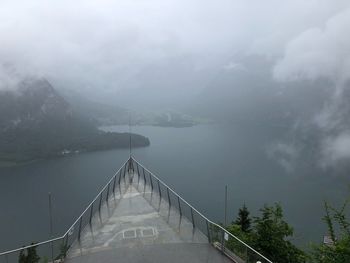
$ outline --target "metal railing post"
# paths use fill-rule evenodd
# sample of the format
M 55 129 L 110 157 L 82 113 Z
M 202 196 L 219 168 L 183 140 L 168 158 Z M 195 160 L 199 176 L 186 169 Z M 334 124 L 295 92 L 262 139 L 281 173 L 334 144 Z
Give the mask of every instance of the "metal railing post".
M 146 186 L 146 184 L 145 171 L 143 167 L 142 167 L 143 174 L 144 184 L 143 191 L 145 195 Z
M 113 187 L 113 194 L 115 200 L 115 190 L 116 180 L 117 176 L 115 174 L 114 178 Z
M 180 198 L 181 197 L 177 196 L 178 202 L 179 212 L 181 218 L 182 216 L 182 211 L 181 207 Z
M 138 181 L 137 186 L 139 186 L 140 176 L 139 170 L 139 166 L 137 162 L 136 161 L 136 166 L 138 178 Z
M 121 181 L 122 171 L 120 170 L 119 174 L 118 183 L 120 195 L 121 195 Z
M 168 197 L 169 209 L 170 211 L 171 205 L 170 194 L 169 193 L 169 189 L 167 186 L 167 193 Z
M 123 177 L 124 181 L 124 184 L 126 184 L 125 178 L 126 174 L 126 167 L 127 163 L 124 167 Z
M 128 179 L 129 184 L 132 184 L 133 183 L 134 171 L 133 163 L 133 159 L 130 157 L 129 161 L 128 170 L 128 177 L 129 181 Z
M 107 187 L 106 203 L 107 202 L 108 203 L 109 194 L 110 188 L 110 182 Z
M 221 238 L 221 251 L 223 255 L 225 253 L 224 249 L 225 251 L 225 247 L 224 242 L 225 242 L 224 237 L 224 233 L 225 233 L 224 229 L 221 229 L 222 233 Z
M 208 220 L 206 220 L 207 233 L 208 237 L 208 242 L 211 243 L 211 236 L 209 224 Z
M 131 170 L 132 173 L 134 173 L 133 160 L 130 156 L 130 158 L 128 162 L 128 171 L 129 175 Z
M 143 167 L 143 173 L 144 183 L 146 186 L 146 180 L 145 173 L 145 169 Z
M 132 173 L 135 173 L 134 164 L 134 159 L 132 158 L 130 158 L 132 166 Z
M 153 194 L 153 187 L 152 176 L 149 172 L 150 181 L 151 187 L 151 191 Z
M 79 226 L 78 239 L 80 243 L 81 232 L 82 224 L 82 215 L 80 218 Z
M 161 191 L 160 184 L 159 180 L 157 180 L 158 188 L 160 199 L 161 201 L 162 196 Z
M 89 223 L 91 227 L 93 212 L 93 206 L 94 202 L 93 204 L 92 202 L 90 212 Z
M 131 166 L 131 159 L 130 157 L 127 163 L 127 168 L 128 174 L 130 174 Z
M 193 212 L 193 208 L 191 206 L 190 210 L 191 208 L 191 216 L 193 228 L 195 228 L 195 225 Z
M 101 212 L 102 198 L 102 193 L 101 191 L 99 203 L 99 209 L 98 207 L 99 210 L 99 214 Z

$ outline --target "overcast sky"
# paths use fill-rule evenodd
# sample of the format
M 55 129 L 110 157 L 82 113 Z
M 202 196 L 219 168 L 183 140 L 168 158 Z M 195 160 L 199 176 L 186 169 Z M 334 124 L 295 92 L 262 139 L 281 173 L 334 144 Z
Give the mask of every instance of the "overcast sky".
M 324 155 L 328 161 L 350 159 L 350 127 L 346 124 L 350 113 L 347 99 L 343 95 L 350 77 L 350 0 L 154 0 L 62 0 L 58 1 L 36 0 L 0 0 L 0 89 L 12 88 L 22 75 L 36 75 L 48 78 L 55 86 L 78 91 L 105 100 L 110 98 L 114 104 L 121 93 L 136 89 L 141 102 L 145 100 L 143 94 L 148 94 L 149 105 L 154 105 L 157 100 L 165 105 L 175 100 L 173 94 L 177 92 L 182 96 L 178 101 L 186 99 L 190 91 L 205 88 L 208 81 L 221 69 L 234 73 L 240 70 L 249 70 L 235 61 L 236 56 L 257 54 L 269 57 L 273 62 L 269 71 L 275 80 L 282 83 L 300 79 L 311 80 L 326 78 L 331 81 L 332 96 L 312 121 L 327 135 L 322 141 Z M 279 143 L 277 149 L 293 157 L 298 155 L 291 145 Z M 154 88 L 166 90 L 161 98 L 158 91 L 150 91 Z
M 338 65 L 328 65 L 334 51 L 338 55 L 334 60 L 349 54 L 349 40 L 342 42 L 337 46 L 326 44 L 339 35 L 348 40 L 349 24 L 349 10 L 350 4 L 348 0 L 212 0 L 115 0 L 37 1 L 0 0 L 0 62 L 13 65 L 19 72 L 42 75 L 54 80 L 64 81 L 67 85 L 81 88 L 103 90 L 125 88 L 128 81 L 150 65 L 157 65 L 177 57 L 190 58 L 190 66 L 198 69 L 220 65 L 220 58 L 240 53 L 254 53 L 277 56 L 281 59 L 276 66 L 274 72 L 276 79 L 283 80 L 304 74 L 313 77 L 322 72 L 329 74 L 342 74 Z M 328 67 L 320 69 L 316 67 L 319 62 L 326 62 Z M 309 54 L 315 48 L 321 49 L 319 53 Z M 5 82 L 4 73 L 0 73 L 3 87 Z M 307 56 L 309 64 L 304 64 Z M 335 51 L 340 46 L 341 51 Z

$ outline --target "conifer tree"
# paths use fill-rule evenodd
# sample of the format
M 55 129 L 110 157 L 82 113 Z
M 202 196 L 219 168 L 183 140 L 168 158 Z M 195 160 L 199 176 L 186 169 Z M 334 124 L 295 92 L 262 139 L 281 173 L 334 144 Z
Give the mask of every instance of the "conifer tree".
M 284 220 L 282 207 L 278 204 L 273 205 L 275 206 L 269 206 L 265 205 L 261 210 L 262 216 L 254 219 L 253 247 L 274 262 L 304 263 L 308 260 L 306 254 L 287 239 L 293 236 L 293 228 Z
M 40 257 L 37 255 L 36 246 L 33 246 L 27 249 L 27 262 L 30 263 L 38 263 L 40 261 Z M 33 245 L 34 245 L 34 243 L 30 244 Z
M 38 246 L 33 246 L 28 248 L 27 247 L 26 254 L 24 249 L 23 248 L 20 252 L 18 262 L 21 263 L 38 263 L 40 260 L 40 258 L 37 253 L 36 248 Z M 34 243 L 30 244 L 33 245 L 34 245 Z
M 251 228 L 251 220 L 249 215 L 250 213 L 247 208 L 245 204 L 244 204 L 242 208 L 239 209 L 238 217 L 234 223 L 237 225 L 239 225 L 242 231 L 247 233 L 250 232 Z
M 19 258 L 18 262 L 21 263 L 27 263 L 27 258 L 25 254 L 25 252 L 23 249 L 20 251 Z

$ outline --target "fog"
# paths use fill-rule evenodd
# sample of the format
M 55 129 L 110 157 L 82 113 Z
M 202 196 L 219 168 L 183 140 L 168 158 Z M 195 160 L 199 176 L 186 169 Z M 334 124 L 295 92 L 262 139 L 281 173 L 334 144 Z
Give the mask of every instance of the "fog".
M 264 204 L 281 203 L 286 219 L 295 230 L 295 234 L 285 239 L 314 252 L 310 244 L 321 244 L 324 236 L 332 233 L 326 229 L 323 199 L 330 203 L 329 212 L 334 215 L 335 222 L 343 226 L 343 201 L 349 196 L 350 145 L 350 0 L 58 0 L 0 0 L 0 205 L 4 212 L 0 217 L 0 252 L 63 234 L 81 212 L 125 160 L 131 156 L 140 161 L 206 216 L 217 222 L 223 222 L 224 200 L 223 190 L 228 186 L 228 222 L 234 223 L 239 207 L 246 204 L 250 211 L 253 226 Z M 49 227 L 47 192 L 53 193 L 53 232 Z M 251 234 L 236 232 L 249 243 L 258 236 L 253 228 Z M 338 248 L 345 239 L 340 234 L 331 246 L 321 248 Z M 72 242 L 79 228 L 72 227 L 65 240 Z M 117 198 L 123 198 L 122 190 L 133 180 L 126 180 L 118 190 Z M 276 217 L 276 223 L 289 233 L 290 228 Z M 119 177 L 133 166 L 129 165 L 115 175 Z M 151 174 L 143 172 L 145 184 L 151 178 Z M 108 195 L 95 200 L 106 201 L 109 215 Z M 86 217 L 81 217 L 79 229 L 85 225 Z M 284 235 L 279 229 L 275 244 Z M 93 203 L 90 216 L 99 209 Z M 281 212 L 265 211 L 275 217 Z M 68 242 L 62 249 L 60 257 L 65 254 Z M 116 243 L 113 237 L 104 247 Z M 334 227 L 336 236 L 343 228 Z M 16 258 L 18 254 L 9 256 L 9 262 Z M 288 242 L 280 247 L 292 248 Z M 157 198 L 152 191 L 151 202 Z M 341 208 L 341 214 L 332 208 Z M 126 195 L 139 198 L 143 195 Z M 109 183 L 105 189 L 110 193 Z M 272 260 L 279 263 L 287 260 Z M 167 219 L 169 223 L 170 205 Z
M 247 1 L 237 0 L 202 1 L 196 0 L 131 0 L 110 1 L 106 0 L 72 1 L 63 0 L 58 2 L 1 0 L 0 8 L 0 89 L 12 90 L 24 76 L 37 76 L 47 78 L 54 87 L 66 94 L 76 94 L 87 99 L 139 111 L 172 109 L 186 113 L 208 116 L 204 112 L 216 111 L 230 122 L 232 113 L 245 117 L 259 111 L 269 117 L 285 110 L 285 116 L 291 116 L 291 112 L 295 111 L 290 126 L 292 131 L 311 126 L 323 135 L 319 142 L 322 165 L 350 158 L 350 153 L 344 145 L 349 144 L 350 128 L 346 120 L 350 110 L 346 103 L 350 68 L 350 40 L 348 36 L 350 29 L 350 3 L 346 0 L 300 0 L 286 1 L 270 0 L 266 1 L 254 0 Z M 289 170 L 293 170 L 289 159 L 295 159 L 301 146 L 294 142 L 277 141 L 274 147 L 267 147 L 272 157 L 282 152 L 291 157 L 278 160 Z M 234 109 L 222 105 L 231 101 L 235 101 Z M 304 104 L 298 109 L 293 109 L 300 104 Z
M 9 63 L 15 66 L 17 70 L 26 73 L 42 75 L 55 81 L 64 83 L 69 88 L 105 94 L 128 88 L 150 88 L 151 84 L 138 82 L 134 77 L 150 68 L 176 63 L 181 60 L 182 66 L 187 66 L 189 71 L 195 72 L 202 71 L 207 75 L 206 69 L 214 70 L 226 65 L 235 54 L 249 53 L 273 56 L 282 56 L 286 54 L 285 60 L 279 63 L 278 68 L 284 69 L 294 52 L 301 52 L 295 49 L 309 49 L 306 38 L 311 37 L 314 31 L 322 37 L 322 29 L 328 24 L 329 30 L 337 30 L 337 16 L 346 16 L 344 10 L 350 7 L 347 1 L 320 0 L 316 1 L 254 1 L 225 0 L 215 1 L 179 0 L 175 1 L 145 0 L 123 1 L 60 1 L 56 3 L 48 3 L 44 1 L 3 1 L 0 10 L 0 58 L 2 63 Z M 170 83 L 181 80 L 181 72 L 174 72 L 172 78 L 167 80 L 171 88 L 188 89 L 202 88 L 203 84 L 194 80 L 189 87 L 179 87 Z M 344 18 L 339 29 L 344 30 L 350 24 Z M 338 43 L 343 50 L 337 53 L 347 52 L 347 43 Z M 333 38 L 326 31 L 324 38 Z M 168 84 L 161 87 L 167 89 Z M 307 68 L 306 64 L 301 69 Z

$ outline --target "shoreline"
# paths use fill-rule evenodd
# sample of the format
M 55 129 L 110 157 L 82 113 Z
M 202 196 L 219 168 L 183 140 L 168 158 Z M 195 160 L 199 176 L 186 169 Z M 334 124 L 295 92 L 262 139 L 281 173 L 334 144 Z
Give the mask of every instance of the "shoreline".
M 90 150 L 86 150 L 72 151 L 68 153 L 55 155 L 50 156 L 42 158 L 38 158 L 26 161 L 20 161 L 18 162 L 14 161 L 8 161 L 0 160 L 0 168 L 7 168 L 23 166 L 40 161 L 47 160 L 62 158 L 87 153 L 101 152 L 113 150 L 123 149 L 127 149 L 130 147 L 118 147 L 114 148 L 106 149 Z M 138 148 L 149 147 L 150 145 L 149 143 L 148 145 L 142 146 L 135 146 L 132 148 Z

